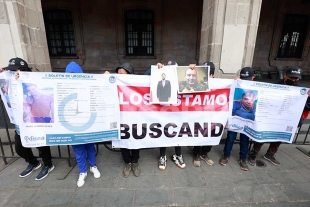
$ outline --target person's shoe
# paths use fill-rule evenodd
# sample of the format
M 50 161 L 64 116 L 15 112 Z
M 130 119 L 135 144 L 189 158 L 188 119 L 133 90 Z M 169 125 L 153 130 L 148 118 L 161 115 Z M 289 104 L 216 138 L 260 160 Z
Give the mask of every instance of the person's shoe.
M 29 162 L 29 166 L 28 164 L 27 168 L 18 176 L 22 178 L 27 176 L 31 174 L 33 171 L 38 169 L 42 167 L 40 166 L 42 166 L 40 162 L 39 161 L 35 164 L 30 164 Z
M 199 157 L 207 163 L 207 164 L 211 166 L 214 165 L 214 161 L 213 161 L 206 155 L 202 155 Z
M 37 176 L 35 179 L 35 180 L 39 181 L 37 180 L 41 180 L 48 176 L 48 175 L 52 170 L 53 172 L 54 166 L 54 165 L 50 166 L 43 166 L 42 170 L 41 171 Z
M 252 153 L 249 157 L 248 163 L 253 166 L 257 165 L 256 164 L 256 160 L 257 156 L 253 154 Z
M 129 175 L 130 173 L 132 166 L 131 168 L 131 163 L 126 163 L 126 164 L 123 171 L 123 175 L 126 179 Z
M 195 155 L 193 163 L 195 167 L 200 167 L 200 155 Z
M 280 165 L 280 162 L 277 160 L 276 160 L 274 156 L 267 153 L 264 155 L 264 158 L 269 161 L 273 164 L 277 166 L 278 165 Z
M 131 167 L 132 167 L 133 174 L 137 177 L 141 176 L 140 175 L 140 173 L 139 164 L 137 163 L 132 163 Z
M 80 173 L 79 176 L 77 183 L 77 187 L 81 187 L 85 184 L 85 180 L 87 176 L 87 172 L 83 173 Z
M 96 178 L 100 178 L 101 174 L 97 167 L 95 165 L 94 167 L 90 167 L 90 172 L 93 173 L 95 179 Z
M 241 160 L 237 161 L 239 162 L 240 168 L 244 171 L 248 171 L 248 165 L 246 164 L 246 160 L 239 159 Z
M 224 166 L 226 166 L 227 162 L 228 164 L 229 158 L 230 157 L 224 156 L 220 159 L 220 162 L 219 163 Z
M 175 153 L 172 157 L 173 160 L 178 167 L 182 169 L 186 168 L 186 166 L 183 160 L 183 159 L 182 155 L 178 156 L 177 156 Z
M 160 171 L 161 169 L 162 171 L 165 170 L 166 166 L 166 162 L 167 160 L 166 156 L 161 156 L 159 160 L 158 166 Z

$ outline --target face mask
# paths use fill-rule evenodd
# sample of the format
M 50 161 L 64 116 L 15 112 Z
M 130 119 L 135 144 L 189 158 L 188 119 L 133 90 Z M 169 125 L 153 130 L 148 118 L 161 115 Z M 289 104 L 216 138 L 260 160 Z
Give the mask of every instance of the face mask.
M 296 81 L 293 81 L 289 79 L 288 78 L 285 82 L 286 86 L 287 85 L 293 86 L 296 85 Z

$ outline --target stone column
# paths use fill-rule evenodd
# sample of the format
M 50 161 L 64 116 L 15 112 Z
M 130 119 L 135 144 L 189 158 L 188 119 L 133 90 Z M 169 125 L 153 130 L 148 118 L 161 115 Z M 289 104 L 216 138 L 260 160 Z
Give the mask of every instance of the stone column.
M 256 38 L 262 0 L 204 0 L 201 39 L 199 64 L 208 61 L 214 61 L 216 68 L 216 77 L 235 77 L 237 71 L 244 67 L 251 66 L 252 64 Z
M 15 57 L 24 58 L 33 69 L 33 71 L 43 71 L 47 72 L 51 71 L 50 59 L 49 56 L 44 24 L 41 4 L 41 0 L 0 0 L 0 67 L 7 66 L 9 59 Z

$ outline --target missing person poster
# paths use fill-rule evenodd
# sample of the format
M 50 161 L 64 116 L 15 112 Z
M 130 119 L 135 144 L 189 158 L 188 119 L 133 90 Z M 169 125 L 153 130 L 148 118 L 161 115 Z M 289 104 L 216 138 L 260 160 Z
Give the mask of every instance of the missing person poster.
M 197 66 L 193 68 L 191 68 L 188 66 L 178 66 L 176 67 L 178 82 L 178 92 L 179 94 L 190 93 L 198 93 L 208 91 L 209 87 L 208 81 L 209 83 L 210 66 Z
M 245 134 L 255 141 L 260 142 L 273 142 L 278 141 L 283 142 L 292 143 L 296 130 L 298 124 L 308 96 L 307 93 L 308 89 L 300 87 L 276 84 L 241 80 L 240 79 L 234 81 L 231 88 L 230 99 L 233 102 L 230 106 L 230 116 L 228 120 L 228 130 Z
M 20 74 L 18 81 L 18 103 L 23 110 L 17 118 L 20 126 L 22 144 L 26 147 L 34 147 L 50 145 L 69 145 L 91 143 L 119 139 L 119 125 L 120 121 L 119 102 L 117 92 L 116 79 L 114 75 L 91 74 L 79 73 L 29 73 L 25 72 Z
M 120 102 L 121 118 L 121 140 L 113 140 L 112 143 L 114 148 L 126 148 L 133 149 L 159 147 L 184 146 L 218 145 L 222 136 L 229 113 L 229 102 L 230 84 L 227 88 L 227 80 L 222 89 L 218 83 L 218 88 L 207 92 L 188 94 L 178 94 L 178 99 L 176 104 L 150 104 L 150 77 L 146 76 L 130 75 L 130 79 L 125 75 L 117 75 L 117 82 Z
M 178 88 L 177 77 L 175 68 L 176 66 L 174 65 L 170 65 L 159 68 L 157 67 L 159 66 L 152 66 L 151 69 L 151 83 L 150 87 L 151 103 L 154 104 L 165 103 L 176 104 L 177 102 L 177 86 Z

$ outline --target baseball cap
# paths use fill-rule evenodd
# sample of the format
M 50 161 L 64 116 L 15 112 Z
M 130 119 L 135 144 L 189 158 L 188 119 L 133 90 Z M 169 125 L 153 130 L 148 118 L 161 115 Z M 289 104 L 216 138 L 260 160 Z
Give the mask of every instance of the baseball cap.
M 245 67 L 241 69 L 240 74 L 240 79 L 245 80 L 252 80 L 252 78 L 254 74 L 254 72 L 252 68 L 250 67 Z
M 20 58 L 17 57 L 15 58 L 10 59 L 7 67 L 3 68 L 4 69 L 12 71 L 14 71 L 18 69 L 31 69 L 28 66 L 27 62 L 24 60 Z
M 211 70 L 215 70 L 215 66 L 213 62 L 205 62 L 201 65 L 204 66 L 209 66 Z
M 301 79 L 302 77 L 302 72 L 303 72 L 301 68 L 294 66 L 289 66 L 286 70 L 285 72 L 288 77 L 293 77 Z

